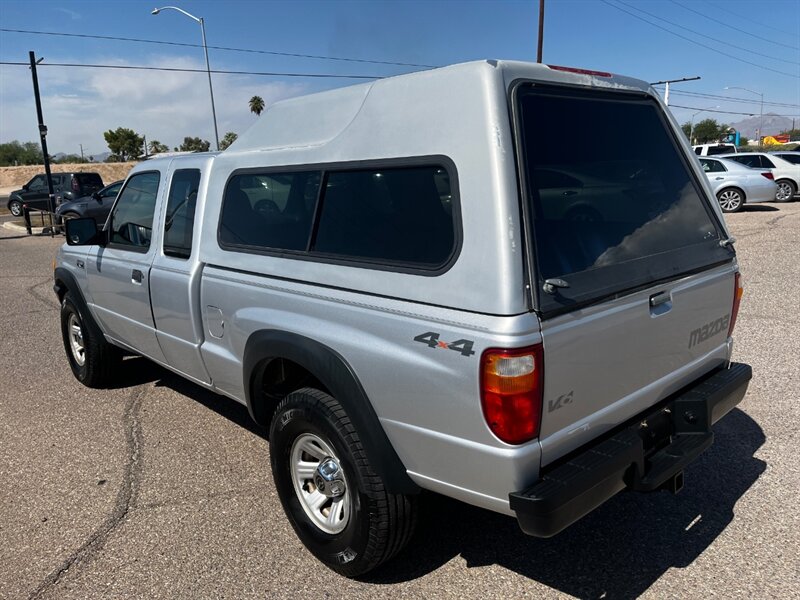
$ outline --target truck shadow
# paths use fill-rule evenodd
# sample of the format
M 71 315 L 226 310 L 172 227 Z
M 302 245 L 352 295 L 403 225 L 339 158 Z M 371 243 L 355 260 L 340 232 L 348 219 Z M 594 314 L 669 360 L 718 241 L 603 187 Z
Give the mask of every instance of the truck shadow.
M 376 583 L 393 583 L 415 579 L 460 555 L 469 568 L 496 564 L 565 593 L 581 598 L 629 598 L 641 595 L 669 569 L 689 566 L 722 533 L 733 518 L 736 503 L 766 469 L 766 463 L 753 455 L 766 439 L 756 422 L 739 409 L 735 409 L 715 426 L 715 444 L 686 471 L 686 487 L 677 495 L 661 492 L 646 494 L 623 492 L 555 537 L 546 540 L 523 535 L 514 519 L 479 509 L 439 496 L 427 499 L 415 538 L 405 552 L 367 580 Z
M 693 563 L 733 520 L 735 505 L 766 469 L 766 463 L 753 456 L 766 440 L 759 425 L 743 411 L 735 409 L 714 427 L 715 444 L 686 470 L 684 489 L 677 495 L 661 492 L 645 494 L 623 492 L 555 537 L 548 539 L 538 539 L 524 535 L 514 519 L 484 510 L 435 494 L 424 493 L 417 532 L 408 547 L 388 564 L 361 579 L 372 584 L 392 584 L 411 581 L 431 572 L 457 557 L 465 561 L 468 568 L 495 564 L 570 595 L 580 598 L 629 598 L 639 596 L 649 588 L 669 569 L 686 567 Z M 133 365 L 145 381 L 154 381 L 192 399 L 259 437 L 267 439 L 267 432 L 253 422 L 244 406 L 206 390 L 145 360 L 148 365 Z
M 741 212 L 766 212 L 781 211 L 778 207 L 765 204 L 757 203 L 759 204 L 744 204 L 741 209 Z

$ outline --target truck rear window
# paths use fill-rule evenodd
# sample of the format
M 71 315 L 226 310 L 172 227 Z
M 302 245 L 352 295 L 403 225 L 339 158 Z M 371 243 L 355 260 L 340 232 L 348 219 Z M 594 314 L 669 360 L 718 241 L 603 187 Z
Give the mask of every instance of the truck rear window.
M 540 309 L 561 312 L 582 303 L 729 260 L 733 251 L 720 247 L 722 232 L 664 119 L 656 102 L 641 95 L 522 84 L 515 90 L 526 193 L 526 211 L 532 225 L 535 263 L 541 291 L 545 279 L 561 278 L 570 286 L 552 294 L 540 293 Z M 589 136 L 595 141 L 591 144 L 575 142 Z

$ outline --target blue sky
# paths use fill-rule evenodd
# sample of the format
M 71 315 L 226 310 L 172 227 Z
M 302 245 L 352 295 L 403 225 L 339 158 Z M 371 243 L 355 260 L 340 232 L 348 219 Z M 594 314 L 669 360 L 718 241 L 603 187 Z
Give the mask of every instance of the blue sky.
M 652 81 L 700 75 L 702 80 L 673 85 L 670 103 L 695 109 L 672 108 L 681 123 L 700 108 L 759 114 L 759 96 L 740 90 L 725 90 L 725 86 L 739 86 L 764 94 L 764 111 L 795 117 L 800 125 L 800 3 L 796 0 L 546 0 L 544 62 L 610 71 Z M 208 46 L 426 65 L 443 65 L 481 58 L 536 60 L 538 1 L 360 1 L 294 2 L 171 0 L 178 6 L 205 19 Z M 206 74 L 198 73 L 73 68 L 42 65 L 39 74 L 50 152 L 78 152 L 81 143 L 88 154 L 107 151 L 101 132 L 124 125 L 174 147 L 187 135 L 213 140 Z M 0 28 L 135 38 L 199 45 L 201 38 L 199 25 L 174 10 L 151 16 L 152 1 L 1 0 Z M 27 62 L 29 49 L 44 57 L 44 63 L 72 63 L 205 69 L 202 48 L 0 31 L 0 62 Z M 355 83 L 357 79 L 215 74 L 213 79 L 220 133 L 244 131 L 255 120 L 246 103 L 256 93 L 269 103 L 287 97 Z M 308 74 L 385 76 L 423 68 L 209 49 L 211 67 L 216 70 Z M 30 74 L 27 67 L 0 65 L 0 142 L 38 140 Z M 696 120 L 709 116 L 730 124 L 747 115 L 701 113 Z M 684 93 L 735 97 L 738 101 L 690 95 Z

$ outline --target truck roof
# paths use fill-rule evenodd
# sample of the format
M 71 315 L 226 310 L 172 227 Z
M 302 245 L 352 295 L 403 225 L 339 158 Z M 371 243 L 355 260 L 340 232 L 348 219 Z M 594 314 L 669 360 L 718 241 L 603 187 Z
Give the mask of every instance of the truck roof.
M 470 81 L 502 80 L 506 88 L 518 78 L 611 89 L 647 92 L 652 88 L 647 82 L 610 73 L 516 61 L 481 60 L 385 78 L 374 81 L 279 101 L 269 106 L 253 126 L 245 132 L 226 150 L 226 154 L 245 152 L 321 146 L 337 137 L 362 113 L 368 113 L 371 103 L 379 102 L 386 111 L 386 103 L 396 90 L 400 94 L 410 86 L 414 87 L 418 102 L 425 103 L 427 92 L 432 95 L 441 94 L 443 80 L 451 82 L 455 88 Z

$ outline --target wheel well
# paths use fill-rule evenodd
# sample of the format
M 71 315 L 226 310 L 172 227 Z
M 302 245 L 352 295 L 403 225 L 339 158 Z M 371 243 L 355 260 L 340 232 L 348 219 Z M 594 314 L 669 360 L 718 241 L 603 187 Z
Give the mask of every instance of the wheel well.
M 253 415 L 257 423 L 268 428 L 277 405 L 283 398 L 292 392 L 305 387 L 311 387 L 329 393 L 330 392 L 315 375 L 300 365 L 288 359 L 278 357 L 264 360 L 255 368 L 251 381 L 251 394 Z
M 793 188 L 797 189 L 797 185 L 793 180 L 784 177 L 776 180 L 776 184 L 784 182 L 789 183 Z

